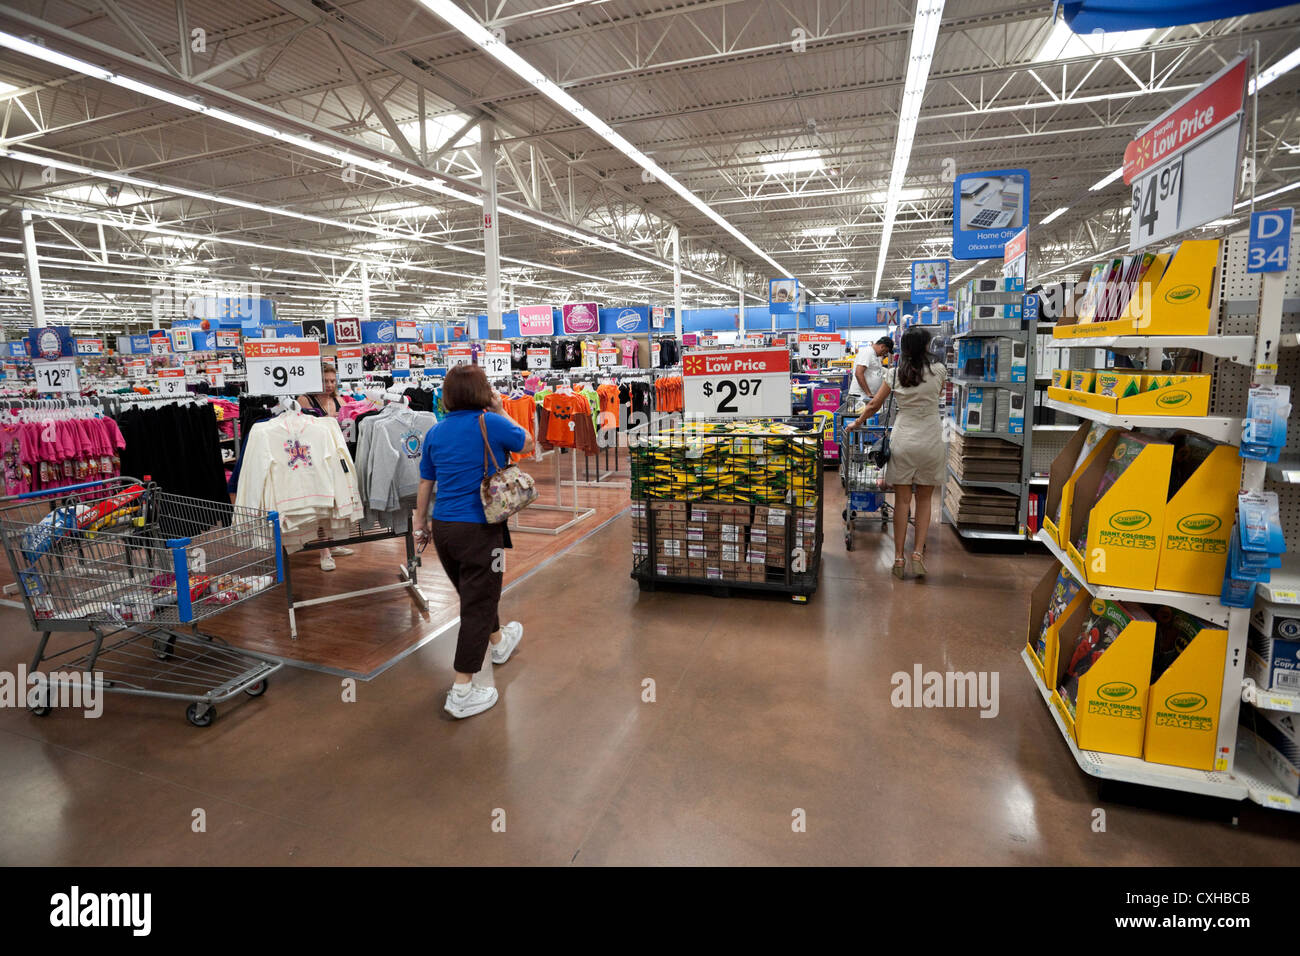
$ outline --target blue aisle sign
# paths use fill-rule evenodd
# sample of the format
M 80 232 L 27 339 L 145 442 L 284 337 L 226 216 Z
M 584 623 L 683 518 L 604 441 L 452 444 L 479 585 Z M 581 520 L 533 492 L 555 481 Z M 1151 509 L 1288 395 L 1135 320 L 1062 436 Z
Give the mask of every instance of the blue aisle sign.
M 1249 235 L 1247 273 L 1286 272 L 1289 267 L 1289 253 L 1293 222 L 1294 209 L 1289 208 L 1254 212 L 1251 216 Z
M 1029 170 L 1021 168 L 968 173 L 957 176 L 953 189 L 954 218 L 953 223 L 953 248 L 951 258 L 961 260 L 1003 258 L 1005 244 L 1029 224 L 1029 201 L 1030 179 Z
M 1036 294 L 1025 294 L 1023 302 L 1023 321 L 1038 321 L 1039 317 L 1039 296 Z

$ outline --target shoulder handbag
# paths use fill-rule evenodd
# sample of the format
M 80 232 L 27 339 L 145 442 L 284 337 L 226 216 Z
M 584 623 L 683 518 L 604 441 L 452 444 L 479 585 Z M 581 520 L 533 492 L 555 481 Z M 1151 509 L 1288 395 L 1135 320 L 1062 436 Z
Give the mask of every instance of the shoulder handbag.
M 481 413 L 479 421 L 484 444 L 484 476 L 480 486 L 480 497 L 487 522 L 494 524 L 501 523 L 536 500 L 538 496 L 533 478 L 516 465 L 510 464 L 503 468 L 499 467 L 488 438 L 485 420 L 485 413 Z M 490 473 L 488 468 L 489 458 L 493 467 Z
M 890 432 L 893 398 L 894 400 L 894 389 L 891 385 L 891 391 L 889 399 L 889 406 L 886 411 L 885 418 L 885 430 L 883 436 L 872 445 L 868 451 L 867 456 L 869 461 L 878 468 L 884 468 L 891 457 Z

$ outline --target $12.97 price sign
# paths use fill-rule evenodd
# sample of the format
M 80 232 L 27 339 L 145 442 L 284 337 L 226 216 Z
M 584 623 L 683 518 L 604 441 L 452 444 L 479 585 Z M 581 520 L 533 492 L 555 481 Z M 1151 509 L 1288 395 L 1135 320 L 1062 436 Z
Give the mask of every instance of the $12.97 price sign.
M 688 352 L 683 359 L 684 404 L 687 415 L 703 417 L 787 417 L 791 415 L 790 356 L 786 349 L 741 350 Z
M 248 393 L 252 395 L 296 395 L 322 392 L 322 374 L 319 342 L 315 339 L 297 338 L 278 338 L 273 340 L 247 340 L 244 344 L 245 361 L 248 380 Z
M 75 360 L 71 359 L 49 361 L 33 361 L 32 365 L 35 377 L 36 390 L 40 393 L 62 392 L 60 393 L 79 392 L 79 383 Z

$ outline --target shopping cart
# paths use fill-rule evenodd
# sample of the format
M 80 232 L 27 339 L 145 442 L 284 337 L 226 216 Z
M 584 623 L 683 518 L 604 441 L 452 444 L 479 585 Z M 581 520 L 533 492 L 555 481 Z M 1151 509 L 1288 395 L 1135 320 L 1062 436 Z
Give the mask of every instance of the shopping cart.
M 283 578 L 278 514 L 164 493 L 157 485 L 130 478 L 114 478 L 0 499 L 0 537 L 14 580 L 4 591 L 20 595 L 32 629 L 42 635 L 30 669 L 36 684 L 27 694 L 30 711 L 39 716 L 80 697 L 89 682 L 113 692 L 188 701 L 187 719 L 196 726 L 208 726 L 216 716 L 215 706 L 242 693 L 256 697 L 265 692 L 269 676 L 283 665 L 269 657 L 231 647 L 193 625 L 277 585 Z M 70 647 L 51 652 L 50 639 L 54 632 L 90 632 L 92 637 Z
M 888 432 L 888 426 L 883 422 L 880 413 L 869 419 L 865 428 L 851 431 L 847 426 L 858 417 L 862 409 L 861 399 L 852 395 L 836 412 L 836 431 L 840 437 L 840 479 L 845 490 L 846 502 L 842 513 L 845 529 L 845 550 L 853 550 L 853 534 L 857 518 L 879 516 L 882 530 L 887 528 L 893 510 L 885 501 L 884 469 L 876 466 L 869 459 L 868 454 L 872 446 Z

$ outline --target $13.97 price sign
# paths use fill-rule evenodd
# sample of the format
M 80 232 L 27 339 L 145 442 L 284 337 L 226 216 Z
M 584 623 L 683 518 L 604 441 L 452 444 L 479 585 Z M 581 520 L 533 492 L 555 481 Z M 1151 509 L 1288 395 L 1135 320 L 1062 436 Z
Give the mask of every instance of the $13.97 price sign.
M 247 340 L 244 344 L 245 361 L 248 381 L 248 393 L 252 395 L 296 395 L 322 392 L 322 373 L 319 342 L 315 339 L 297 338 L 278 338 L 273 340 Z
M 32 365 L 35 377 L 36 390 L 40 393 L 57 392 L 65 393 L 72 392 L 79 392 L 79 383 L 75 360 L 71 359 L 49 361 L 33 361 Z
M 703 417 L 788 417 L 791 413 L 790 356 L 786 349 L 741 350 L 688 352 L 683 359 L 684 404 L 687 415 Z

